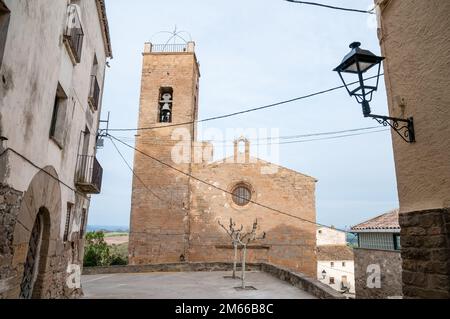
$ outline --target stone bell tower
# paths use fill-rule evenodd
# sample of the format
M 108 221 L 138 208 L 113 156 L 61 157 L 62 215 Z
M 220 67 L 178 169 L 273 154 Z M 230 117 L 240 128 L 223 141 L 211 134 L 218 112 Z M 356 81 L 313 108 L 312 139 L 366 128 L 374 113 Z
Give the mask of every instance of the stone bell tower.
M 143 57 L 143 62 L 140 105 L 138 127 L 149 129 L 138 130 L 136 138 L 136 148 L 149 156 L 135 151 L 134 168 L 136 175 L 133 180 L 130 229 L 129 256 L 129 264 L 146 264 L 188 261 L 189 237 L 189 214 L 190 206 L 189 177 L 168 167 L 149 157 L 157 159 L 187 173 L 191 171 L 192 148 L 196 133 L 196 128 L 193 121 L 197 120 L 198 102 L 199 65 L 196 58 L 194 41 L 183 44 L 169 44 L 157 45 L 146 42 Z M 177 152 L 178 146 L 181 139 L 183 143 L 182 152 Z

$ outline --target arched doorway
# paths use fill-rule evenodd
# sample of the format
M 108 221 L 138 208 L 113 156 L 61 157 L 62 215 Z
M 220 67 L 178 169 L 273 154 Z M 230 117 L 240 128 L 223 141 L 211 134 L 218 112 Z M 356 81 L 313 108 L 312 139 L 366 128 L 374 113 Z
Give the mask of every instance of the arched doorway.
M 24 267 L 23 277 L 22 277 L 20 297 L 22 299 L 31 299 L 33 294 L 34 285 L 36 281 L 39 270 L 39 263 L 40 255 L 42 244 L 43 230 L 44 226 L 43 221 L 43 213 L 41 209 L 36 217 L 33 228 L 32 230 L 28 247 L 28 251 Z
M 15 285 L 10 287 L 9 298 L 47 298 L 60 296 L 64 294 L 64 283 L 59 278 L 60 274 L 65 272 L 64 266 L 50 261 L 64 256 L 64 252 L 61 248 L 60 227 L 61 223 L 61 193 L 60 186 L 57 180 L 57 172 L 51 167 L 47 167 L 34 176 L 27 190 L 24 194 L 14 229 L 13 240 L 13 254 L 12 266 L 16 273 L 17 279 Z M 60 247 L 58 251 L 56 246 Z

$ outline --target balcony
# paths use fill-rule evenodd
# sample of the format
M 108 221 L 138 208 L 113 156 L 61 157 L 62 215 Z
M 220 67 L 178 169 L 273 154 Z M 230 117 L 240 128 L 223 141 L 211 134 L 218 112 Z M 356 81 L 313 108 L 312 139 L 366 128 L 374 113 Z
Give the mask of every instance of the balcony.
M 68 18 L 66 28 L 64 32 L 64 42 L 71 58 L 74 64 L 80 63 L 81 59 L 82 50 L 84 34 L 82 29 L 81 22 L 79 15 L 79 9 L 77 5 L 70 5 L 68 9 Z
M 98 110 L 100 95 L 100 89 L 98 81 L 96 76 L 91 76 L 91 83 L 89 96 L 88 100 L 89 104 L 93 110 L 97 111 Z
M 99 194 L 101 191 L 102 180 L 103 170 L 101 166 L 97 160 L 95 156 L 79 155 L 77 161 L 76 173 L 75 180 L 75 184 L 78 190 L 86 194 Z

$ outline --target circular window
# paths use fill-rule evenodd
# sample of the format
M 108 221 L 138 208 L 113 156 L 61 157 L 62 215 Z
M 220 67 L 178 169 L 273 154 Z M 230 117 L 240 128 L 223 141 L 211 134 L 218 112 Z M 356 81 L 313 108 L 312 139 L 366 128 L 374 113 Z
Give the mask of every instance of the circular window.
M 232 197 L 233 202 L 239 206 L 244 206 L 248 204 L 250 202 L 251 198 L 251 190 L 245 185 L 240 184 L 234 188 Z

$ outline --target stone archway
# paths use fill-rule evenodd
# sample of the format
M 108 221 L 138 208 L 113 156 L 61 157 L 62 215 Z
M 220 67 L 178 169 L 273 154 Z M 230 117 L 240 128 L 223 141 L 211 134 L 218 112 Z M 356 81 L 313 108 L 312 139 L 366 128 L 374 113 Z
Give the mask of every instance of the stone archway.
M 38 172 L 34 177 L 24 195 L 15 225 L 13 239 L 13 255 L 12 266 L 15 270 L 16 274 L 15 286 L 10 297 L 15 298 L 23 297 L 22 286 L 25 272 L 30 270 L 25 267 L 34 267 L 34 271 L 31 285 L 32 291 L 27 295 L 34 298 L 44 298 L 48 296 L 48 291 L 53 282 L 51 259 L 57 256 L 63 256 L 63 251 L 62 244 L 59 240 L 61 217 L 61 189 L 58 181 L 50 175 L 57 177 L 56 170 L 52 167 L 47 167 L 42 171 Z M 38 249 L 29 246 L 33 242 L 33 228 L 36 232 L 37 223 L 39 223 L 40 231 Z M 27 257 L 34 253 L 39 255 L 34 256 L 36 265 L 27 265 Z M 59 253 L 57 247 L 61 248 Z

